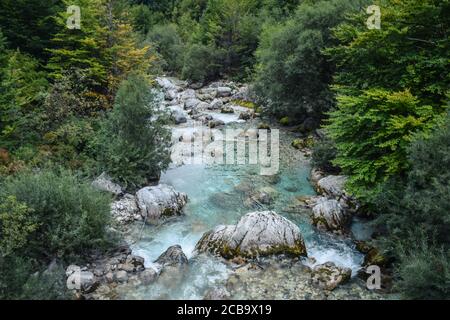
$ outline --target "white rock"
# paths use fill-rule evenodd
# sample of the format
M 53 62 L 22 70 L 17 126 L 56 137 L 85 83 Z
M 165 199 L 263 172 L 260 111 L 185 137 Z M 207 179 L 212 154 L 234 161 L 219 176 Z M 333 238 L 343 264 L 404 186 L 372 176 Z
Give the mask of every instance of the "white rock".
M 142 216 L 147 218 L 149 222 L 154 222 L 161 218 L 181 214 L 183 208 L 187 201 L 187 196 L 186 194 L 175 191 L 173 187 L 163 184 L 157 186 L 147 187 L 139 190 L 136 194 L 137 202 Z
M 236 225 L 222 225 L 204 234 L 195 247 L 200 252 L 210 252 L 221 255 L 226 258 L 232 258 L 236 256 L 240 256 L 252 258 L 259 256 L 278 254 L 287 254 L 297 256 L 303 255 L 306 256 L 306 249 L 299 228 L 292 222 L 272 211 L 266 211 L 262 212 L 255 212 L 249 213 L 242 217 Z

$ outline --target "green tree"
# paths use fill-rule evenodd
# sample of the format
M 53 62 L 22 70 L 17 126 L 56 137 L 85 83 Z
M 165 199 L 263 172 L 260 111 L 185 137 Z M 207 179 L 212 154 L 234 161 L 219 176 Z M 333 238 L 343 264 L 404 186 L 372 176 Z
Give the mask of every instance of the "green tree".
M 22 52 L 29 54 L 44 64 L 50 55 L 45 50 L 49 45 L 50 40 L 57 31 L 57 25 L 52 18 L 58 11 L 64 10 L 62 0 L 2 0 L 0 3 L 0 28 L 2 28 L 5 35 L 8 39 L 10 49 L 14 50 L 18 49 Z
M 159 178 L 161 171 L 166 169 L 170 161 L 170 131 L 165 127 L 168 117 L 159 107 L 159 101 L 155 93 L 151 90 L 145 77 L 138 75 L 131 75 L 127 80 L 123 81 L 118 91 L 115 101 L 114 108 L 105 121 L 97 143 L 99 151 L 98 159 L 102 170 L 106 171 L 119 182 L 130 188 L 134 188 L 146 184 L 149 180 Z
M 334 105 L 333 95 L 329 88 L 334 72 L 334 65 L 322 51 L 326 48 L 336 44 L 330 29 L 341 23 L 346 15 L 352 12 L 356 12 L 364 1 L 332 0 L 333 1 L 305 1 L 297 9 L 294 16 L 285 22 L 266 25 L 262 33 L 259 47 L 257 51 L 257 63 L 255 79 L 255 89 L 267 114 L 278 117 L 288 116 L 303 121 L 308 114 L 318 118 L 322 117 L 322 113 Z
M 39 138 L 38 128 L 42 114 L 42 106 L 47 85 L 44 72 L 38 71 L 39 67 L 38 61 L 29 56 L 18 51 L 10 52 L 6 57 L 6 64 L 2 70 L 2 76 L 0 88 L 0 139 L 2 142 L 2 147 L 13 149 L 26 144 L 36 142 Z
M 445 124 L 441 126 L 428 138 L 421 138 L 414 142 L 410 148 L 408 158 L 411 168 L 404 179 L 394 178 L 383 186 L 383 192 L 379 194 L 376 200 L 378 216 L 376 222 L 384 230 L 384 237 L 380 241 L 383 246 L 393 257 L 397 259 L 396 270 L 399 277 L 398 288 L 406 298 L 417 299 L 443 299 L 448 298 L 450 291 L 449 281 L 450 277 L 450 147 L 450 114 Z
M 365 25 L 366 15 L 354 15 L 346 22 L 336 27 L 334 33 L 340 43 L 327 51 L 337 65 L 334 88 L 337 94 L 338 104 L 336 110 L 331 113 L 327 130 L 336 143 L 338 152 L 336 162 L 350 176 L 349 187 L 354 194 L 369 202 L 373 200 L 372 196 L 381 191 L 381 185 L 391 177 L 404 175 L 408 168 L 407 157 L 407 149 L 414 135 L 429 131 L 442 117 L 445 110 L 444 103 L 447 91 L 450 86 L 448 73 L 449 65 L 449 20 L 445 13 L 449 8 L 449 1 L 433 1 L 402 0 L 382 2 L 382 26 L 380 30 L 368 30 Z

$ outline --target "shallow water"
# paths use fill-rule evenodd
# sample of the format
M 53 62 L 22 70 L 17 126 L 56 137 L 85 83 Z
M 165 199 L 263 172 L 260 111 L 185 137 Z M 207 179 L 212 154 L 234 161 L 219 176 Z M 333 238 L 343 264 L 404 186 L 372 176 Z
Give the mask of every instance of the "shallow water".
M 289 212 L 285 208 L 296 196 L 315 195 L 314 191 L 308 180 L 310 169 L 309 163 L 300 152 L 291 147 L 290 143 L 294 137 L 289 132 L 280 132 L 280 171 L 277 177 L 259 176 L 259 169 L 255 166 L 193 165 L 174 166 L 162 175 L 160 182 L 171 185 L 177 190 L 188 194 L 189 201 L 185 208 L 185 215 L 158 226 L 145 226 L 132 248 L 134 253 L 145 258 L 147 268 L 151 267 L 154 260 L 170 246 L 179 244 L 190 260 L 189 266 L 181 272 L 163 274 L 154 284 L 137 288 L 123 293 L 123 298 L 134 299 L 202 299 L 206 291 L 217 284 L 224 282 L 232 271 L 232 265 L 218 258 L 207 255 L 194 255 L 194 248 L 203 233 L 221 224 L 235 224 L 242 215 L 249 212 L 268 209 L 273 210 L 289 219 L 298 225 L 303 235 L 309 256 L 316 260 L 315 264 L 331 261 L 341 266 L 351 268 L 354 276 L 360 267 L 363 257 L 354 247 L 351 241 L 320 232 L 311 226 L 307 215 Z M 242 191 L 255 191 L 263 187 L 269 187 L 276 190 L 275 201 L 270 205 L 246 206 L 246 193 Z M 189 123 L 176 129 L 177 135 L 184 130 L 189 131 Z M 313 261 L 309 260 L 304 263 L 311 265 Z

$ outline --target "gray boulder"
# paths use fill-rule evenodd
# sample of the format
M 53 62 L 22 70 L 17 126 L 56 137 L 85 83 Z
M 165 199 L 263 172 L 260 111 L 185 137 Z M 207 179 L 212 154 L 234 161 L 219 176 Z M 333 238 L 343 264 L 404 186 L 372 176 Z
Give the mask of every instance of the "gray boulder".
M 184 109 L 187 110 L 193 109 L 196 108 L 199 103 L 201 103 L 201 101 L 195 98 L 191 98 L 187 100 L 186 100 L 184 104 Z
M 209 108 L 210 110 L 214 110 L 221 109 L 223 105 L 223 101 L 219 99 L 215 99 L 210 103 Z
M 225 258 L 230 259 L 239 256 L 250 258 L 279 254 L 285 254 L 295 256 L 306 256 L 306 249 L 299 228 L 292 222 L 272 211 L 262 211 L 249 213 L 242 217 L 236 225 L 221 225 L 210 231 L 205 233 L 196 245 L 197 252 L 209 252 L 220 255 Z
M 341 232 L 345 228 L 348 218 L 344 210 L 341 205 L 337 200 L 333 199 L 329 199 L 325 197 L 320 197 L 317 201 L 312 210 L 312 220 L 314 225 L 321 229 L 328 231 L 334 231 Z
M 175 124 L 180 124 L 185 123 L 187 122 L 187 118 L 185 114 L 180 110 L 174 110 L 171 116 Z
M 351 269 L 347 268 L 343 268 L 336 266 L 333 262 L 328 262 L 323 264 L 315 266 L 312 271 L 311 276 L 313 285 L 325 290 L 330 291 L 334 290 L 338 285 L 343 284 L 348 281 L 351 277 Z
M 187 201 L 187 195 L 183 193 L 178 192 L 171 186 L 161 184 L 156 186 L 148 187 L 139 190 L 136 194 L 137 202 L 142 216 L 147 218 L 147 221 L 153 222 L 161 218 L 168 217 L 181 214 L 184 207 Z
M 346 195 L 344 188 L 347 180 L 347 176 L 337 175 L 331 175 L 323 178 L 318 181 L 317 186 L 319 192 L 323 193 L 331 197 L 338 198 L 338 199 Z
M 125 194 L 120 200 L 114 201 L 111 205 L 111 214 L 113 218 L 117 221 L 122 224 L 131 223 L 129 222 L 137 221 L 142 219 L 137 205 L 135 196 L 129 194 Z
M 159 256 L 157 260 L 153 262 L 157 264 L 162 268 L 169 266 L 171 267 L 182 266 L 188 264 L 188 260 L 182 249 L 180 245 L 175 245 L 170 247 L 167 250 Z
M 123 190 L 121 186 L 113 182 L 111 177 L 109 177 L 107 173 L 103 172 L 102 174 L 93 181 L 91 185 L 95 188 L 99 190 L 111 193 L 117 196 L 121 195 L 123 192 Z

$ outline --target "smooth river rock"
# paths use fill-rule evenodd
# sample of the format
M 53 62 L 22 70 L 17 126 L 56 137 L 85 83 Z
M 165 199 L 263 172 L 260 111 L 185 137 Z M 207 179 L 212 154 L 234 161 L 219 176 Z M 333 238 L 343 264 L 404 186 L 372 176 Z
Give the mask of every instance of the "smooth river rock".
M 162 184 L 141 189 L 136 194 L 137 202 L 142 216 L 147 219 L 148 222 L 154 222 L 161 218 L 163 218 L 181 214 L 184 207 L 187 201 L 187 195 L 184 193 L 177 192 L 172 186 Z
M 302 236 L 299 229 L 294 223 L 272 211 L 262 211 L 249 213 L 242 217 L 236 225 L 222 225 L 204 234 L 197 244 L 195 249 L 199 252 L 209 252 L 220 255 L 225 258 L 230 259 L 239 256 L 250 258 L 280 254 L 285 254 L 295 256 L 306 256 L 306 250 Z

